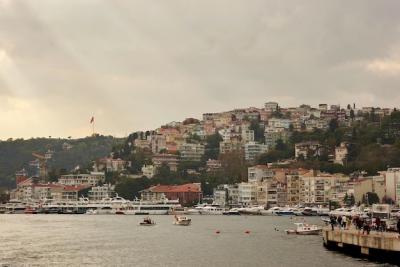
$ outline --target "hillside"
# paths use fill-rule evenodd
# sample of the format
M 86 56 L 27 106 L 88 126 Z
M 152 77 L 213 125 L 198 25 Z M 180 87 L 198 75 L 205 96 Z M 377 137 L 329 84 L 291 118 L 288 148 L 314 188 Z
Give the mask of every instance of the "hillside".
M 96 158 L 108 155 L 111 151 L 113 146 L 124 141 L 110 136 L 96 136 L 94 137 L 88 137 L 80 139 L 60 139 L 48 138 L 20 139 L 0 141 L 0 187 L 14 187 L 15 183 L 14 176 L 16 171 L 24 168 L 32 174 L 34 173 L 33 167 L 29 166 L 29 162 L 35 159 L 32 155 L 33 152 L 43 154 L 50 150 L 54 152 L 53 157 L 48 161 L 49 169 L 59 169 L 64 168 L 68 171 L 78 165 L 85 166 Z

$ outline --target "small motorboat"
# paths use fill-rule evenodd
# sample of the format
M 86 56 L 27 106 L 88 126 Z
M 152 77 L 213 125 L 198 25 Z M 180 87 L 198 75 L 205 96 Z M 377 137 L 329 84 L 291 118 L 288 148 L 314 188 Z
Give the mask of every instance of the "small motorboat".
M 154 222 L 151 218 L 147 217 L 145 218 L 144 218 L 142 222 L 141 221 L 139 225 L 142 226 L 152 226 L 156 225 L 155 220 Z
M 175 220 L 174 224 L 176 225 L 185 226 L 189 226 L 191 223 L 191 219 L 185 216 L 176 216 L 175 214 Z
M 296 227 L 297 226 L 296 230 L 291 229 L 286 231 L 287 234 L 308 235 L 319 235 L 322 230 L 322 228 L 316 225 L 310 225 L 303 223 L 295 223 Z

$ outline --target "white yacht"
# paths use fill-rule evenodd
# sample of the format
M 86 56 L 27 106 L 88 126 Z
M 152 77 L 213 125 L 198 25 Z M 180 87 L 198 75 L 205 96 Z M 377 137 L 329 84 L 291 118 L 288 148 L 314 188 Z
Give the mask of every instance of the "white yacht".
M 267 210 L 263 210 L 261 211 L 261 215 L 269 216 L 270 215 L 277 215 L 277 212 L 279 212 L 283 209 L 280 207 L 274 207 L 272 208 L 271 208 Z
M 186 214 L 191 215 L 222 215 L 224 211 L 225 210 L 218 205 L 216 204 L 200 204 L 191 209 L 187 210 Z
M 334 210 L 329 213 L 330 216 L 336 216 L 334 217 L 341 216 L 360 216 L 364 213 L 357 208 L 355 207 L 352 208 L 339 208 Z
M 256 206 L 252 207 L 247 207 L 239 208 L 238 210 L 241 214 L 254 215 L 260 215 L 263 210 L 265 210 L 263 206 Z

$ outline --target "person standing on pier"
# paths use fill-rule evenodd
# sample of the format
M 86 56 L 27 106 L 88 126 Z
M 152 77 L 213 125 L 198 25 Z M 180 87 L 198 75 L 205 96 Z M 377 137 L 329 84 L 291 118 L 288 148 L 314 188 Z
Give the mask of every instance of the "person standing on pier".
M 334 230 L 334 226 L 336 223 L 336 218 L 333 216 L 330 217 L 330 222 L 332 230 L 333 231 Z
M 347 225 L 347 217 L 345 216 L 343 216 L 342 221 L 342 226 L 345 231 L 347 228 L 346 229 Z
M 375 220 L 375 225 L 376 231 L 381 231 L 381 221 L 379 217 L 378 216 Z
M 338 225 L 341 230 L 342 227 L 342 218 L 343 220 L 342 216 L 338 215 L 340 216 L 337 218 Z

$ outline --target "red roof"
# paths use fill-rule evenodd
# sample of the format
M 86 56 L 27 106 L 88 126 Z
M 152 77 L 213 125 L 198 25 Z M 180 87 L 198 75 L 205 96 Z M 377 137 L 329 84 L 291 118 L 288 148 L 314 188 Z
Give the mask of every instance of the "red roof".
M 152 192 L 161 193 L 172 193 L 191 192 L 201 193 L 201 188 L 200 184 L 185 184 L 183 185 L 160 185 L 154 186 L 148 189 Z

